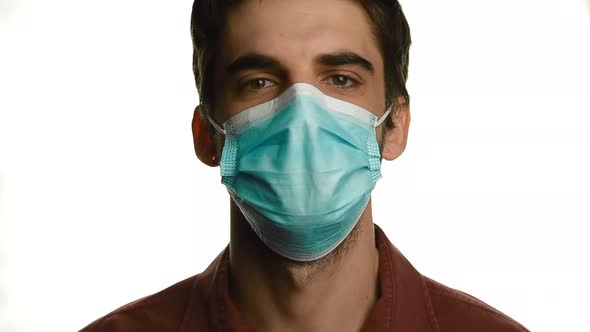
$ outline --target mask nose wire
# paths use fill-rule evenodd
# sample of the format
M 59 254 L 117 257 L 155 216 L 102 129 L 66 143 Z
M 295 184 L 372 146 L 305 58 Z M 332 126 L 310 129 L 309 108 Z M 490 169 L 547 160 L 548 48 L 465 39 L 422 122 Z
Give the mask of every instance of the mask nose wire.
M 226 131 L 222 128 L 211 118 L 209 114 L 207 114 L 207 118 L 208 120 L 218 132 L 224 135 L 226 135 Z
M 376 127 L 380 126 L 391 112 L 392 110 L 392 106 L 389 106 L 388 108 L 381 118 L 375 123 L 374 127 Z
M 209 114 L 207 114 L 207 118 L 208 120 L 218 132 L 224 135 L 226 135 L 226 131 L 220 126 L 211 118 Z M 392 111 L 392 107 L 390 106 L 382 116 L 375 124 L 374 127 L 376 127 L 380 126 L 391 112 Z

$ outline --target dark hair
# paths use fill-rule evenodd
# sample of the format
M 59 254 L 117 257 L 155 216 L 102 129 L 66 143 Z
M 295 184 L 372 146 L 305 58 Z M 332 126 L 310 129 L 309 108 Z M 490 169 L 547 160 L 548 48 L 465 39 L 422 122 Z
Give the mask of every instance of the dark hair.
M 406 83 L 408 75 L 409 51 L 411 42 L 410 29 L 398 0 L 360 0 L 371 21 L 372 28 L 384 61 L 385 94 L 387 98 L 386 102 L 389 107 L 397 96 L 403 96 L 409 103 L 409 95 L 406 88 Z M 206 112 L 213 107 L 213 72 L 219 49 L 220 36 L 226 17 L 227 12 L 234 6 L 240 3 L 240 0 L 194 0 L 191 18 L 191 34 L 193 42 L 193 70 L 203 110 Z M 391 117 L 386 123 L 391 126 Z

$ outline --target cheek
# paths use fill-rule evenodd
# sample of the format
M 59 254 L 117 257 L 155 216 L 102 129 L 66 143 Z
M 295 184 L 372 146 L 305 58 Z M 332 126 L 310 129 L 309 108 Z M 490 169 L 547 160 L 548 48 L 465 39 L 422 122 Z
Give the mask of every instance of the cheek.
M 386 110 L 386 106 L 385 95 L 382 87 L 377 87 L 372 92 L 369 101 L 369 105 L 367 109 L 368 110 L 380 119 L 384 114 Z M 382 128 L 384 124 L 382 124 L 376 128 L 378 131 Z
M 216 151 L 218 160 L 221 160 L 221 158 L 225 141 L 225 136 L 221 134 L 217 133 L 216 133 L 214 139 L 213 137 L 213 141 L 216 147 Z
M 381 126 L 380 126 L 376 128 L 376 135 L 378 143 L 380 147 L 380 151 L 382 150 L 381 148 L 383 143 L 384 135 L 383 127 Z
M 386 101 L 384 80 L 383 75 L 377 74 L 371 81 L 368 88 L 363 97 L 363 103 L 364 104 L 360 105 L 369 111 L 379 118 L 385 113 L 386 109 Z M 376 73 L 379 73 L 380 68 L 376 68 Z M 378 132 L 383 125 L 377 128 Z

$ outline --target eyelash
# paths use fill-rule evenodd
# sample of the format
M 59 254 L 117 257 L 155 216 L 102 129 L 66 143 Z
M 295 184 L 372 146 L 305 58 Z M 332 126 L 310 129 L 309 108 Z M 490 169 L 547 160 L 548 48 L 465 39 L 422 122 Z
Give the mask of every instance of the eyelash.
M 330 76 L 326 79 L 321 82 L 323 83 L 332 85 L 340 90 L 348 90 L 356 87 L 362 83 L 358 81 L 360 80 L 355 79 L 348 75 L 340 74 L 335 74 Z M 272 87 L 276 85 L 276 83 L 269 79 L 260 77 L 258 78 L 251 79 L 245 82 L 241 86 L 242 90 L 256 91 L 260 91 L 264 89 Z M 264 81 L 272 85 L 261 87 L 263 88 L 259 88 L 249 89 L 252 87 L 248 85 L 257 83 L 257 81 Z M 330 80 L 334 80 L 336 78 L 344 78 L 347 82 L 343 85 L 339 85 L 332 82 L 328 83 Z M 346 86 L 347 83 L 351 83 L 351 86 Z
M 241 90 L 246 91 L 259 91 L 273 86 L 277 84 L 269 79 L 261 77 L 257 77 L 246 81 L 240 85 Z M 252 85 L 257 83 L 260 81 L 264 81 L 271 84 L 270 86 L 265 86 L 261 88 L 252 88 L 251 84 Z
M 329 84 L 334 85 L 337 89 L 342 90 L 347 90 L 352 89 L 358 87 L 361 83 L 359 80 L 355 79 L 348 75 L 342 74 L 336 74 L 332 75 L 322 82 L 326 82 L 332 80 L 336 78 L 343 78 L 348 81 L 343 85 L 340 85 L 332 83 L 326 83 Z M 346 83 L 350 83 L 353 85 L 349 86 L 346 86 Z

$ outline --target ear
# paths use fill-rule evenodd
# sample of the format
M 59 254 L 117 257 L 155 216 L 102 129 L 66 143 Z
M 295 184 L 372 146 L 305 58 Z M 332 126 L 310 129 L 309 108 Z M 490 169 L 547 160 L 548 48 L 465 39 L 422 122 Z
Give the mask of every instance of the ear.
M 398 97 L 391 115 L 394 124 L 394 128 L 385 127 L 381 130 L 384 130 L 382 146 L 383 145 L 382 157 L 387 160 L 394 160 L 402 154 L 406 146 L 410 122 L 410 112 L 409 105 L 404 97 Z
M 198 105 L 195 110 L 192 121 L 192 129 L 195 152 L 198 158 L 205 164 L 212 167 L 219 166 L 219 162 L 217 158 L 217 149 L 212 139 L 211 138 L 212 136 L 209 129 L 210 127 L 202 112 L 201 105 Z

